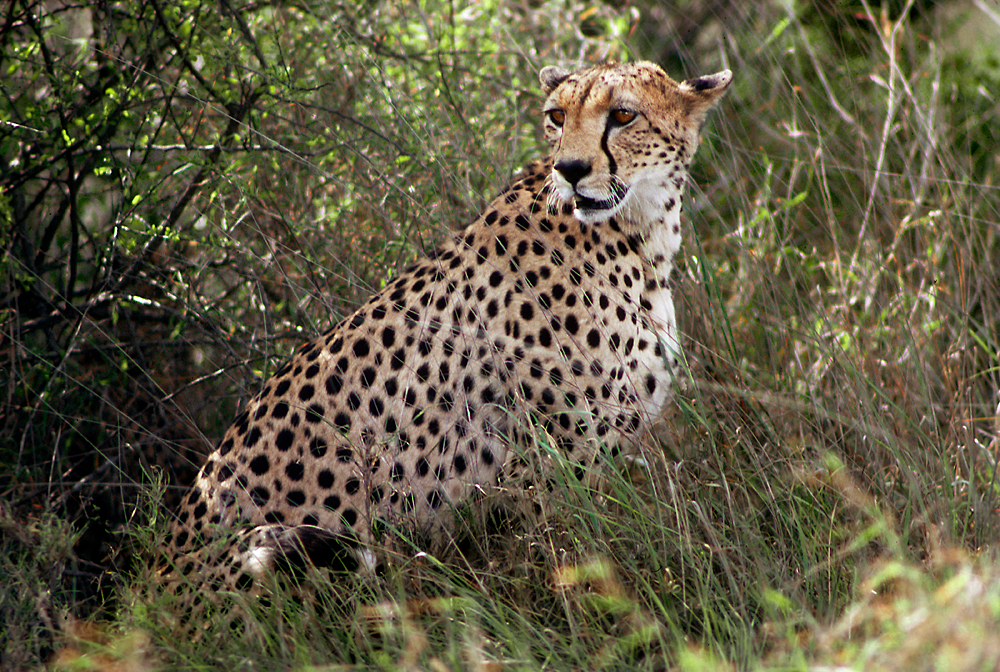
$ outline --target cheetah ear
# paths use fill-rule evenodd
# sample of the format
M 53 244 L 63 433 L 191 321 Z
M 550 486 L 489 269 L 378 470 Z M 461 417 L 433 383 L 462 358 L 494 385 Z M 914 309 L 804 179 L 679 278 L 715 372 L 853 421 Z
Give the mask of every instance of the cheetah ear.
M 727 91 L 732 81 L 732 72 L 727 69 L 717 73 L 686 80 L 678 85 L 688 103 L 688 114 L 699 121 L 703 121 L 708 112 L 720 101 Z
M 539 75 L 539 79 L 542 85 L 543 90 L 546 95 L 551 94 L 563 81 L 569 77 L 571 73 L 566 69 L 556 66 L 547 66 L 540 71 Z

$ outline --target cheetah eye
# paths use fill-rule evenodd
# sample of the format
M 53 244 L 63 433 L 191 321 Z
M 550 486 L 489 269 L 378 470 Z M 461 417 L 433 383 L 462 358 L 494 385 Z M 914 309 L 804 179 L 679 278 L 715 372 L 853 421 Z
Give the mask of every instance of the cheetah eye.
M 558 127 L 562 127 L 565 121 L 566 116 L 564 111 L 558 109 L 554 109 L 547 112 L 548 118 L 554 125 Z
M 622 126 L 628 125 L 630 123 L 637 117 L 637 113 L 629 110 L 619 108 L 611 111 L 610 115 L 610 119 L 615 125 Z

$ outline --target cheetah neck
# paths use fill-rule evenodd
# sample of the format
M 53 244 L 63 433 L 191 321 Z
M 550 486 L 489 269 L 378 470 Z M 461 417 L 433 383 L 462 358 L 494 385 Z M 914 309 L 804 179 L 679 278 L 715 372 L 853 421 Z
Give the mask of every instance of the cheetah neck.
M 622 222 L 626 234 L 637 236 L 640 241 L 640 252 L 646 267 L 647 280 L 643 293 L 649 316 L 660 337 L 664 352 L 676 354 L 679 350 L 676 333 L 676 319 L 670 284 L 670 278 L 674 265 L 674 259 L 681 246 L 681 227 L 680 214 L 682 205 L 684 180 L 680 179 L 662 184 L 643 200 L 643 207 L 633 209 L 630 213 L 634 218 Z
M 673 268 L 673 260 L 681 246 L 681 226 L 680 215 L 683 198 L 684 178 L 677 178 L 660 184 L 656 190 L 647 190 L 640 202 L 626 213 L 628 217 L 623 219 L 623 224 L 627 234 L 637 236 L 641 242 L 640 250 L 644 258 L 648 263 L 659 288 L 666 288 Z

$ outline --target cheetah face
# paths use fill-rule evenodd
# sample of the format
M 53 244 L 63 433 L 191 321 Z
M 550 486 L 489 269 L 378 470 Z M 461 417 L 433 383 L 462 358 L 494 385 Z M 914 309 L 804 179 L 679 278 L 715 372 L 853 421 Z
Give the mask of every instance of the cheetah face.
M 548 98 L 544 106 L 545 135 L 552 148 L 554 166 L 551 176 L 555 199 L 574 202 L 574 214 L 582 223 L 594 223 L 617 215 L 627 222 L 642 226 L 662 219 L 662 213 L 679 204 L 689 164 L 697 146 L 699 130 L 707 113 L 727 90 L 733 76 L 729 70 L 679 83 L 673 81 L 660 67 L 647 61 L 633 64 L 601 66 L 574 74 L 557 67 L 544 67 L 539 76 Z

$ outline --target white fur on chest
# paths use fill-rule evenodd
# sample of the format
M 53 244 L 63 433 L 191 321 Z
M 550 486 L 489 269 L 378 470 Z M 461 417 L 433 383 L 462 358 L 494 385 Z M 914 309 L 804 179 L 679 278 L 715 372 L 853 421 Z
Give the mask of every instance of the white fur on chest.
M 666 337 L 670 337 L 672 349 L 676 349 L 675 314 L 669 283 L 674 264 L 674 259 L 681 246 L 679 203 L 672 210 L 662 213 L 658 221 L 650 227 L 644 238 L 642 249 L 643 255 L 650 266 L 649 270 L 655 281 L 655 288 L 648 289 L 645 293 L 645 297 L 651 306 L 649 313 L 659 331 Z
M 629 233 L 640 237 L 640 250 L 645 278 L 640 290 L 639 303 L 644 306 L 644 327 L 655 335 L 659 347 L 644 349 L 638 356 L 638 365 L 643 377 L 642 384 L 650 389 L 648 396 L 644 396 L 642 403 L 650 418 L 658 417 L 669 400 L 681 354 L 677 331 L 675 310 L 669 283 L 674 264 L 674 259 L 681 246 L 680 211 L 680 197 L 669 198 L 664 194 L 659 211 L 650 209 L 643 213 L 648 216 L 653 211 L 656 215 L 639 225 L 632 221 Z M 650 386 L 647 377 L 651 376 L 657 385 Z
M 670 288 L 655 291 L 648 296 L 651 307 L 649 314 L 653 321 L 655 330 L 671 351 L 676 352 L 677 348 L 675 311 Z

